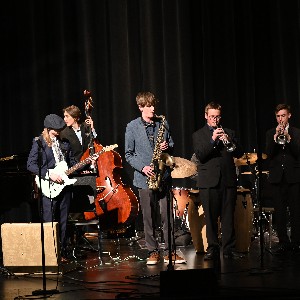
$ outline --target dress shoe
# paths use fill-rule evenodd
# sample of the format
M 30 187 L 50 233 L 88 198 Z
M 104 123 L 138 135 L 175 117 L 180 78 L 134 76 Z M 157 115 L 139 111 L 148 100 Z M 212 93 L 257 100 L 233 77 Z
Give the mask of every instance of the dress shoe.
M 282 245 L 279 247 L 274 251 L 273 252 L 274 255 L 286 255 L 290 249 L 288 246 Z
M 61 263 L 68 263 L 69 261 L 69 259 L 65 257 L 61 257 Z
M 300 253 L 300 245 L 294 245 L 292 248 L 293 253 Z
M 212 250 L 208 252 L 204 255 L 204 260 L 211 260 L 219 258 L 219 250 L 215 249 L 213 250 Z
M 230 252 L 224 253 L 223 256 L 224 258 L 229 259 L 237 259 L 244 258 L 245 256 L 244 254 L 235 252 L 236 251 L 232 251 Z

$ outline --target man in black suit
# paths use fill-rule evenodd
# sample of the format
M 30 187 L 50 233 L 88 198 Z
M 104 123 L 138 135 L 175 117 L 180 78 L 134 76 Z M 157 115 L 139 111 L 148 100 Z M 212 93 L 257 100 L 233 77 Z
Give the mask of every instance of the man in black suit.
M 84 121 L 80 110 L 76 105 L 71 105 L 63 109 L 64 120 L 67 126 L 61 131 L 60 136 L 62 140 L 67 140 L 70 144 L 75 157 L 78 162 L 83 158 L 85 158 L 86 152 L 89 148 L 88 155 L 93 154 L 93 143 L 97 136 L 93 120 L 90 116 L 87 115 Z M 96 163 L 94 162 L 82 169 L 82 172 L 73 175 L 77 180 L 72 187 L 72 199 L 70 207 L 70 219 L 79 220 L 83 220 L 84 218 L 83 212 L 86 211 L 94 210 L 95 208 L 94 200 L 96 195 L 96 176 L 97 172 Z M 77 240 L 80 240 L 79 236 L 83 236 L 85 232 L 89 230 L 88 227 L 77 227 Z M 72 236 L 73 232 L 72 231 L 68 233 Z
M 81 122 L 81 118 L 82 118 L 80 109 L 76 105 L 72 105 L 63 109 L 64 119 L 66 126 L 62 131 L 59 136 L 63 139 L 67 139 L 71 144 L 72 150 L 77 160 L 80 161 L 81 157 L 90 146 L 93 146 L 93 140 L 98 136 L 94 128 L 94 122 L 90 116 L 87 117 L 84 122 Z
M 218 232 L 219 234 L 218 218 L 220 217 L 221 224 L 222 238 L 221 244 L 224 258 L 233 258 L 243 256 L 238 254 L 234 251 L 235 243 L 234 220 L 234 213 L 237 195 L 237 178 L 234 157 L 239 158 L 243 155 L 243 151 L 237 139 L 233 130 L 220 127 L 221 111 L 221 105 L 211 102 L 205 107 L 205 117 L 208 123 L 192 134 L 194 151 L 199 162 L 198 169 L 197 187 L 199 188 L 202 201 L 206 224 L 207 243 L 208 243 L 204 260 L 210 260 L 219 257 L 220 248 Z
M 300 172 L 300 129 L 290 126 L 289 121 L 291 114 L 290 106 L 286 104 L 278 104 L 275 109 L 275 115 L 278 126 L 268 130 L 266 134 L 266 152 L 269 162 L 269 181 L 271 185 L 275 210 L 274 214 L 277 233 L 279 241 L 279 246 L 274 253 L 279 254 L 283 254 L 292 249 L 298 253 L 300 249 L 300 203 L 299 194 Z M 291 232 L 290 238 L 287 231 L 287 208 L 289 208 Z

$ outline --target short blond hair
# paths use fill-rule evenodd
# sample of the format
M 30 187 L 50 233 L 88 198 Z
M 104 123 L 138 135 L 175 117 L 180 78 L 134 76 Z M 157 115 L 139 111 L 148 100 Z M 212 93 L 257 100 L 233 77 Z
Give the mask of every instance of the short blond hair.
M 149 106 L 156 106 L 159 101 L 155 96 L 153 93 L 149 92 L 139 92 L 136 97 L 136 101 L 137 105 L 142 107 Z
M 211 102 L 207 104 L 205 108 L 205 113 L 207 114 L 209 109 L 211 109 L 220 110 L 221 112 L 221 108 L 222 108 L 220 104 L 213 102 Z

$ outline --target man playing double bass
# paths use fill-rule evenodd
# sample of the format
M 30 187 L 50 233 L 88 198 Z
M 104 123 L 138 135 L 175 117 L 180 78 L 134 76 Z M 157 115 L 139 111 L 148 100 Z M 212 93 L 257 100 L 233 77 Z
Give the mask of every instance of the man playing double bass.
M 79 162 L 88 149 L 92 149 L 94 140 L 97 136 L 94 126 L 94 122 L 90 115 L 86 113 L 86 118 L 84 122 L 82 122 L 82 115 L 80 110 L 76 105 L 71 105 L 63 109 L 64 120 L 67 126 L 61 131 L 60 136 L 62 140 L 67 139 L 70 144 L 76 160 Z M 93 164 L 87 166 L 79 175 L 75 175 L 77 180 L 72 188 L 73 193 L 70 210 L 71 213 L 79 213 L 78 217 L 83 219 L 83 212 L 94 208 L 94 198 L 96 194 L 96 162 L 91 163 Z M 79 233 L 83 235 L 83 232 Z

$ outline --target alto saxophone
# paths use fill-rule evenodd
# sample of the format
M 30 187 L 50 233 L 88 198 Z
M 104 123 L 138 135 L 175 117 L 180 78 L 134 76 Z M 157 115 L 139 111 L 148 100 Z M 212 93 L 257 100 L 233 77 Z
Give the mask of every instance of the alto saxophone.
M 165 172 L 166 166 L 172 167 L 174 165 L 174 161 L 173 157 L 166 153 L 162 153 L 162 151 L 160 147 L 160 145 L 164 140 L 165 126 L 166 120 L 165 116 L 161 115 L 162 116 L 157 116 L 155 117 L 161 119 L 161 123 L 159 128 L 157 137 L 151 162 L 150 165 L 153 169 L 155 173 L 156 174 L 147 178 L 147 182 L 149 189 L 156 191 L 160 189 L 161 187 L 162 179 Z

